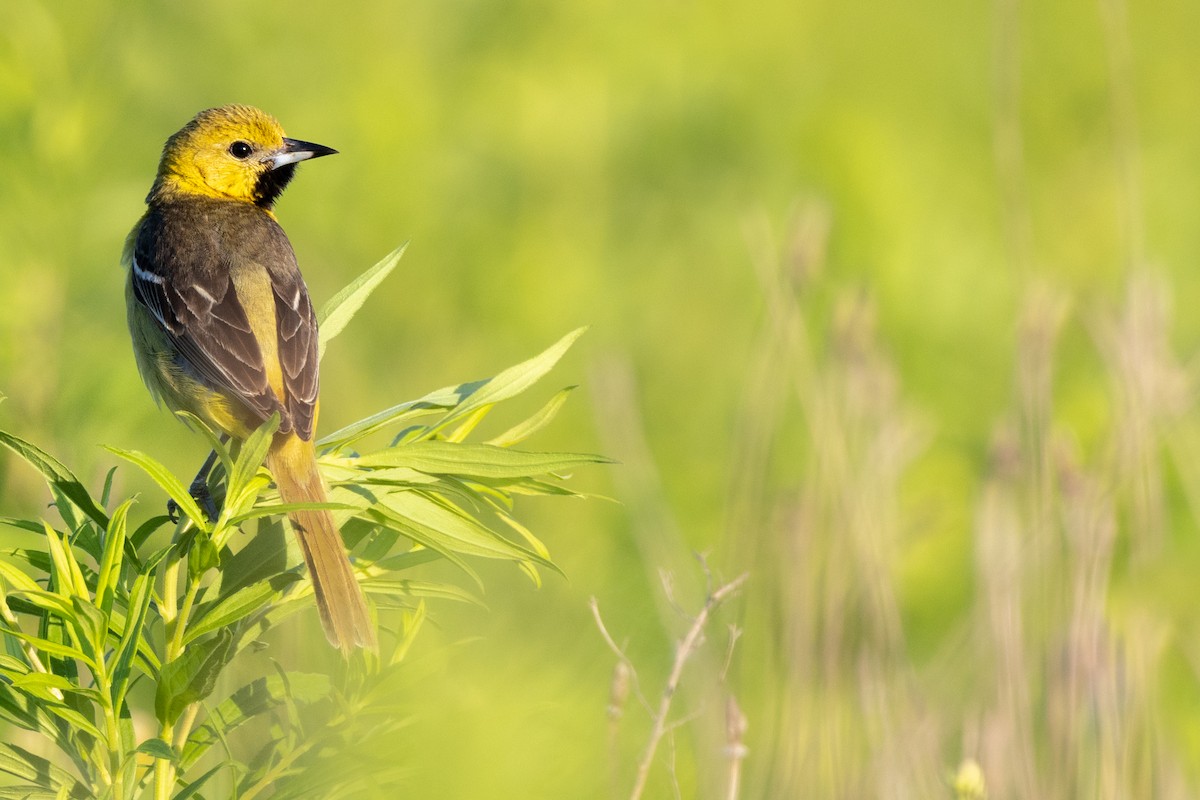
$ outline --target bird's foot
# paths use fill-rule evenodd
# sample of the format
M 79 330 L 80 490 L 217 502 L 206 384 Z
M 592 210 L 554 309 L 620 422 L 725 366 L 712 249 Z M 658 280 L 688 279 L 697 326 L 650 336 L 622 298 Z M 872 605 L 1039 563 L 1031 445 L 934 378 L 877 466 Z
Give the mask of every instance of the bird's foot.
M 197 480 L 189 487 L 189 494 L 196 502 L 209 521 L 216 521 L 219 513 L 206 480 L 199 480 L 199 475 Z M 181 509 L 175 499 L 169 499 L 167 505 L 167 515 L 174 524 L 179 522 Z

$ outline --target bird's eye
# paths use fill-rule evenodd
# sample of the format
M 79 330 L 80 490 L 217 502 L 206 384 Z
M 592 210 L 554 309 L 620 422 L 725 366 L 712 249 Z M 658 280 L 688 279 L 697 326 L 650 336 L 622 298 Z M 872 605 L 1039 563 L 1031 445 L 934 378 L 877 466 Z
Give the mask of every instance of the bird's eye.
M 232 143 L 229 147 L 229 153 L 234 157 L 238 159 L 244 159 L 250 155 L 253 151 L 252 146 L 246 142 L 238 140 Z

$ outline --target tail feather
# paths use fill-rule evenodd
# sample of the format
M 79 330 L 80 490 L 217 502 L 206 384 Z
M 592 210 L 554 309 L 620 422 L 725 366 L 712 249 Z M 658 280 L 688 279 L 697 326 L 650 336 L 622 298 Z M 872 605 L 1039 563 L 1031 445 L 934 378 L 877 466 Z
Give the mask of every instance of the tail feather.
M 357 646 L 372 650 L 378 650 L 376 634 L 368 612 L 364 596 L 347 557 L 341 536 L 328 510 L 303 510 L 288 515 L 308 567 L 324 631 L 330 643 L 347 653 Z M 326 496 L 317 467 L 313 444 L 290 435 L 272 448 L 267 458 L 267 464 L 275 478 L 284 503 L 325 502 Z

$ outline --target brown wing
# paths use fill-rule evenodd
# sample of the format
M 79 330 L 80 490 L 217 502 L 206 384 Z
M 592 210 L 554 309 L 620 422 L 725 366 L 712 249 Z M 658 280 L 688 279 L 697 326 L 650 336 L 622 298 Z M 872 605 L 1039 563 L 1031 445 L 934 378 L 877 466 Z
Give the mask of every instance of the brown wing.
M 278 354 L 287 396 L 286 404 L 294 430 L 301 439 L 312 439 L 314 419 L 319 390 L 318 349 L 318 329 L 315 315 L 307 289 L 298 270 L 293 270 L 285 273 L 272 273 L 272 286 L 275 296 L 276 320 L 278 335 Z
M 148 309 L 177 348 L 180 365 L 215 390 L 242 404 L 262 421 L 278 410 L 281 415 L 281 432 L 293 431 L 310 440 L 318 390 L 316 321 L 310 301 L 285 234 L 272 217 L 253 207 L 215 201 L 194 200 L 153 206 L 144 219 L 135 242 L 131 278 L 135 298 Z M 229 273 L 247 264 L 262 264 L 268 271 L 275 297 L 280 365 L 287 397 L 281 401 L 271 388 L 261 351 Z

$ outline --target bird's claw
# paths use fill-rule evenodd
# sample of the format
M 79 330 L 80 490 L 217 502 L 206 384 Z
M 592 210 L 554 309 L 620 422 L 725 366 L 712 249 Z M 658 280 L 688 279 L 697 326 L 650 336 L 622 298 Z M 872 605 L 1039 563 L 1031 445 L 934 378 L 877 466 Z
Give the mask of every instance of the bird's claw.
M 219 513 L 207 483 L 196 482 L 189 488 L 189 494 L 196 502 L 209 521 L 215 521 Z M 166 513 L 171 522 L 177 524 L 180 520 L 181 507 L 173 498 L 167 501 Z

